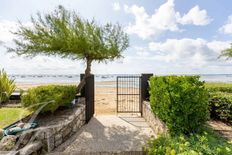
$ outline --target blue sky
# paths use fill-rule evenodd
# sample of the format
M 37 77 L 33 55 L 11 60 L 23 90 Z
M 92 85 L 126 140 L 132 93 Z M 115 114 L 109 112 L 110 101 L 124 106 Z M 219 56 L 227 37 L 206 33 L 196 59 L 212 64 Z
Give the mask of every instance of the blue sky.
M 32 59 L 28 59 L 7 53 L 4 46 L 14 46 L 11 40 L 15 37 L 8 31 L 15 31 L 17 28 L 17 21 L 20 20 L 26 25 L 30 25 L 30 16 L 35 15 L 37 11 L 46 13 L 51 11 L 60 4 L 68 9 L 77 11 L 82 17 L 90 19 L 95 18 L 100 25 L 109 22 L 115 23 L 117 22 L 121 24 L 129 35 L 130 39 L 130 47 L 124 53 L 124 59 L 117 60 L 106 64 L 102 64 L 94 63 L 92 70 L 97 74 L 126 73 L 140 73 L 151 72 L 157 74 L 213 74 L 222 73 L 227 74 L 231 73 L 232 63 L 218 58 L 220 51 L 230 46 L 232 42 L 232 10 L 231 12 L 232 1 L 226 0 L 187 0 L 123 0 L 84 0 L 42 0 L 38 1 L 26 0 L 2 0 L 0 7 L 0 42 L 2 42 L 0 46 L 0 68 L 4 68 L 12 74 L 78 74 L 84 71 L 85 62 L 75 61 L 53 57 L 49 57 L 39 56 Z

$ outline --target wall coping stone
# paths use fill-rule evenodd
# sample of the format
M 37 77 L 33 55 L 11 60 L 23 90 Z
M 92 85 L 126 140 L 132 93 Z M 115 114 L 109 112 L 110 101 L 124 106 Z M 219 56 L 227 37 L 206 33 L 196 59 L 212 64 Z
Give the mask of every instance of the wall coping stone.
M 161 120 L 154 114 L 150 105 L 150 102 L 146 101 L 143 101 L 142 105 L 143 107 L 143 116 L 144 118 L 153 130 L 155 134 L 159 135 L 160 134 L 167 134 L 168 130 L 167 127 L 163 121 Z

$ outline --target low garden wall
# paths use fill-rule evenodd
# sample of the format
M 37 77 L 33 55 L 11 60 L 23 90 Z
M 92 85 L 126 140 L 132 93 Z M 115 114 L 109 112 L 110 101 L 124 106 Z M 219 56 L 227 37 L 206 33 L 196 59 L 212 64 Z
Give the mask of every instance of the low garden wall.
M 71 136 L 75 133 L 84 125 L 86 121 L 85 110 L 86 107 L 85 102 L 85 98 L 80 98 L 77 104 L 74 109 L 71 113 L 61 115 L 61 116 L 47 125 L 41 123 L 41 126 L 37 128 L 22 132 L 21 134 L 16 136 L 20 139 L 16 143 L 15 149 L 22 148 L 18 151 L 15 152 L 17 152 L 21 155 L 31 154 L 32 153 L 37 154 L 38 149 L 43 152 L 50 152 L 56 148 L 61 144 L 64 142 Z
M 156 133 L 154 134 L 158 134 L 167 133 L 167 128 L 165 124 L 156 116 L 154 114 L 152 111 L 151 106 L 150 108 L 150 103 L 146 101 L 143 101 L 142 106 L 143 106 L 142 110 L 143 108 L 143 116 L 144 118 L 153 130 Z
M 63 122 L 60 122 L 56 125 L 46 127 L 38 128 L 31 132 L 35 133 L 35 138 L 39 140 L 47 147 L 47 151 L 49 152 L 51 151 L 58 146 L 68 139 L 68 138 L 76 132 L 78 131 L 78 129 L 82 127 L 85 123 L 85 99 L 84 99 L 77 105 L 79 105 L 75 112 L 71 115 L 70 115 L 68 119 Z M 30 132 L 28 132 L 24 133 L 26 137 L 32 137 L 30 136 L 26 136 L 28 134 L 30 134 Z

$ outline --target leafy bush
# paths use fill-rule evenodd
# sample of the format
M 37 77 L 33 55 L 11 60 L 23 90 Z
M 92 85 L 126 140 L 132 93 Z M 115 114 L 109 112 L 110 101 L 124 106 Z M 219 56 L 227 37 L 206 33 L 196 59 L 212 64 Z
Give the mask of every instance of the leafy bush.
M 210 117 L 213 119 L 220 120 L 226 123 L 232 124 L 232 86 L 231 84 L 217 83 L 210 83 L 206 84 L 207 88 L 210 93 L 209 105 L 210 107 Z
M 155 76 L 150 79 L 150 98 L 151 106 L 153 111 L 159 118 L 165 122 L 171 134 L 188 134 L 200 131 L 201 129 L 200 127 L 205 123 L 208 118 L 209 114 L 208 105 L 208 93 L 204 86 L 204 82 L 199 81 L 199 76 L 163 76 L 159 77 Z
M 46 86 L 37 86 L 39 87 L 29 89 L 27 93 L 22 96 L 22 104 L 23 106 L 35 111 L 35 110 L 39 109 L 42 105 L 47 104 L 42 110 L 41 112 L 53 112 L 59 108 L 57 107 L 70 105 L 72 101 L 75 97 L 76 93 L 76 87 L 74 86 L 65 86 L 53 85 L 50 85 Z
M 213 119 L 220 120 L 226 123 L 232 124 L 232 104 L 231 100 L 227 99 L 229 98 L 217 96 L 213 95 L 212 94 L 209 101 L 210 109 L 210 117 Z
M 7 74 L 4 70 L 3 68 L 1 71 L 0 69 L 0 104 L 4 102 L 6 102 L 10 99 L 9 98 L 14 91 L 15 91 L 16 87 L 14 80 L 10 79 Z
M 232 144 L 228 142 L 224 139 L 215 134 L 211 129 L 207 129 L 201 134 L 192 135 L 188 137 L 183 135 L 171 137 L 170 136 L 162 135 L 156 139 L 153 139 L 149 141 L 147 150 L 147 154 L 150 155 L 178 155 L 176 154 L 183 155 L 231 155 L 232 153 Z

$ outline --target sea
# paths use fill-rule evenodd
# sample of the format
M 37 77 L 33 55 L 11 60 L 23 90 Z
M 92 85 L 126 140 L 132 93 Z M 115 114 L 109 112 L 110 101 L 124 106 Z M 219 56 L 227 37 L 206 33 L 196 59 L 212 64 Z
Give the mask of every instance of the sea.
M 43 74 L 23 75 L 17 74 L 19 75 L 9 75 L 13 80 L 14 78 L 16 83 L 29 84 L 41 84 L 60 83 L 76 83 L 80 81 L 80 75 L 71 74 L 69 75 L 59 75 Z M 200 74 L 200 80 L 208 82 L 215 82 L 232 83 L 232 74 Z M 112 81 L 116 81 L 117 76 L 127 75 L 125 74 L 99 74 L 95 75 L 95 81 L 98 82 Z M 134 74 L 137 75 L 139 74 Z

